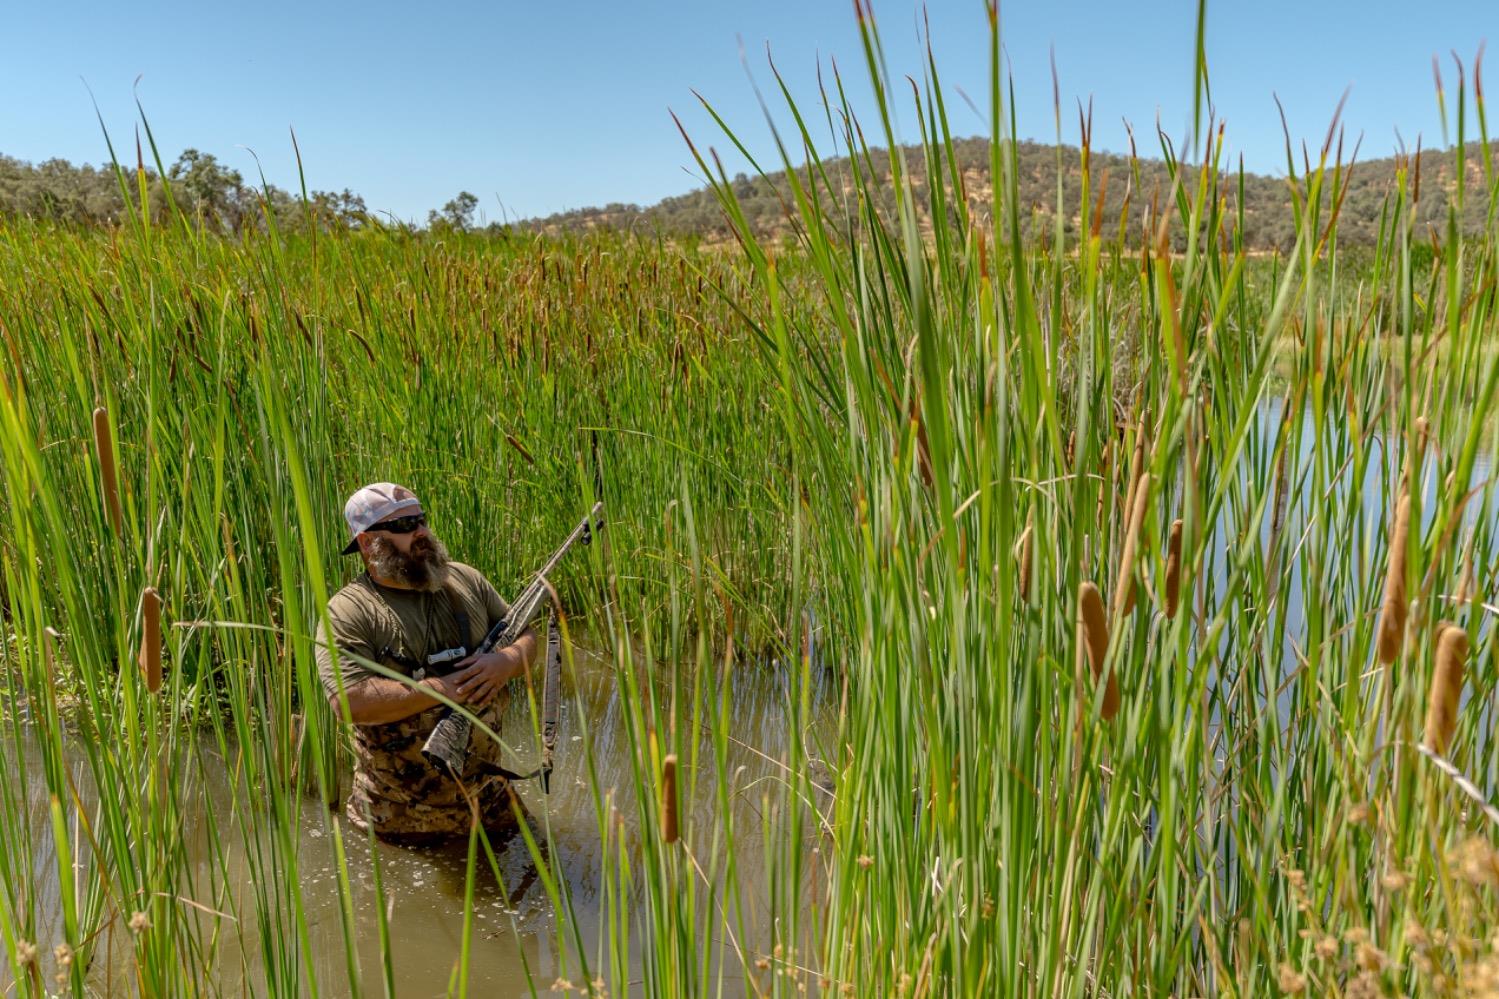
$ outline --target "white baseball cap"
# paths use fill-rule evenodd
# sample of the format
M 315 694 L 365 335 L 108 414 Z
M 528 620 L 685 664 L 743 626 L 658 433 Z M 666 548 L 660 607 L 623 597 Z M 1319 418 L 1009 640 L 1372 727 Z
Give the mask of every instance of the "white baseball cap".
M 350 554 L 358 550 L 357 536 L 370 529 L 373 525 L 403 514 L 420 512 L 422 508 L 420 501 L 414 493 L 402 486 L 386 482 L 368 484 L 355 492 L 346 502 L 344 513 L 352 538 L 341 554 Z

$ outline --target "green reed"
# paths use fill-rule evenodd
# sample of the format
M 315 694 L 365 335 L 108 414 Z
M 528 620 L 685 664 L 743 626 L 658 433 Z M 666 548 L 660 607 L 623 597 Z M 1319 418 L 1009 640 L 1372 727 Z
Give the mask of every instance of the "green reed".
M 4 384 L 6 736 L 13 764 L 4 777 L 4 934 L 13 975 L 35 988 L 94 986 L 132 948 L 134 981 L 111 986 L 165 995 L 215 981 L 227 954 L 243 951 L 254 966 L 253 986 L 273 994 L 380 989 L 359 979 L 346 869 L 341 871 L 348 980 L 317 982 L 299 875 L 298 829 L 324 824 L 339 856 L 361 848 L 322 803 L 339 801 L 340 742 L 314 674 L 310 635 L 325 598 L 352 572 L 341 547 L 341 498 L 363 481 L 389 477 L 417 488 L 453 552 L 513 588 L 575 520 L 597 475 L 607 488 L 609 541 L 619 561 L 610 596 L 582 569 L 556 579 L 579 624 L 602 620 L 601 599 L 630 599 L 651 612 L 672 598 L 657 575 L 659 514 L 685 487 L 708 514 L 699 527 L 725 585 L 755 604 L 784 571 L 777 512 L 762 499 L 784 458 L 758 411 L 763 381 L 746 333 L 702 276 L 732 287 L 736 269 L 720 255 L 604 237 L 577 244 L 454 237 L 439 241 L 386 230 L 304 240 L 256 235 L 235 243 L 182 231 L 77 232 L 18 221 L 0 227 L 7 366 Z M 139 596 L 147 586 L 161 593 L 163 688 L 153 695 L 136 665 L 144 638 Z M 56 821 L 36 827 L 27 820 L 27 761 L 38 753 Z M 31 863 L 53 853 L 62 920 L 55 926 Z M 226 768 L 233 798 L 227 812 L 205 800 L 205 770 Z M 764 617 L 742 616 L 753 643 L 774 639 Z M 228 866 L 231 851 L 246 858 L 248 891 Z M 206 842 L 206 862 L 194 864 L 187 843 Z M 60 964 L 51 953 L 61 943 L 76 953 Z
M 997 14 L 991 11 L 992 202 L 963 189 L 935 60 L 901 112 L 916 121 L 918 143 L 902 148 L 878 34 L 866 9 L 860 19 L 877 114 L 860 125 L 835 74 L 822 96 L 841 141 L 823 152 L 788 90 L 781 157 L 802 253 L 822 286 L 815 318 L 796 312 L 782 252 L 756 241 L 711 150 L 693 146 L 755 269 L 766 358 L 775 364 L 814 556 L 810 562 L 848 695 L 838 719 L 829 839 L 814 855 L 791 792 L 764 848 L 816 859 L 820 892 L 787 874 L 773 911 L 786 927 L 809 927 L 801 957 L 826 987 L 899 994 L 1264 993 L 1368 989 L 1439 994 L 1489 981 L 1493 832 L 1450 779 L 1416 751 L 1439 617 L 1454 619 L 1476 639 L 1452 760 L 1485 790 L 1492 788 L 1492 644 L 1481 607 L 1458 598 L 1461 566 L 1489 565 L 1492 491 L 1475 458 L 1492 447 L 1494 232 L 1462 233 L 1455 198 L 1429 274 L 1412 264 L 1419 163 L 1400 172 L 1372 264 L 1350 268 L 1338 252 L 1336 216 L 1350 171 L 1335 122 L 1315 161 L 1289 161 L 1298 239 L 1289 256 L 1263 265 L 1243 255 L 1222 131 L 1202 113 L 1208 70 L 1199 50 L 1197 131 L 1180 149 L 1161 137 L 1174 182 L 1143 231 L 1103 217 L 1083 122 L 1081 203 L 1060 206 L 1051 240 L 1038 248 L 1021 218 Z M 1417 508 L 1404 562 L 1410 609 L 1391 667 L 1372 655 L 1394 507 L 1405 489 Z M 1112 601 L 1101 670 L 1118 677 L 1119 716 L 1081 653 L 1076 598 L 1082 583 L 1139 599 Z M 1485 166 L 1465 196 L 1499 200 L 1477 81 L 1473 104 Z M 1179 615 L 1162 613 L 1168 534 L 1180 519 Z M 1012 553 L 1027 524 L 1034 525 L 1033 600 L 1019 596 Z M 795 984 L 750 967 L 754 990 L 781 994 Z M 1469 139 L 1460 87 L 1456 159 Z M 1419 418 L 1432 428 L 1424 461 L 1415 443 Z M 659 982 L 665 992 L 693 992 L 681 978 Z M 1142 441 L 1141 468 L 1124 459 Z M 1083 220 L 1070 240 L 1060 220 Z

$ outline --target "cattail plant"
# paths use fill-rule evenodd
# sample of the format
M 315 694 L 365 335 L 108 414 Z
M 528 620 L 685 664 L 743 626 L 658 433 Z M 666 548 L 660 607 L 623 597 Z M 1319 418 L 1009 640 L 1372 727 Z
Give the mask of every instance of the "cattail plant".
M 1144 470 L 1146 454 L 1146 423 L 1143 414 L 1137 422 L 1135 439 L 1128 471 L 1128 488 L 1124 513 L 1128 515 L 1131 508 L 1130 503 L 1134 498 L 1139 486 L 1141 476 Z
M 147 689 L 153 694 L 159 691 L 162 679 L 161 654 L 161 601 L 158 591 L 151 586 L 142 591 L 141 604 L 143 623 L 141 645 L 138 657 L 138 664 L 142 672 Z
M 1399 654 L 1408 612 L 1406 581 L 1406 558 L 1411 504 L 1408 494 L 1402 496 L 1398 504 L 1391 532 L 1388 565 L 1378 635 L 1378 656 L 1381 663 L 1392 664 Z
M 675 843 L 678 838 L 677 771 L 677 758 L 675 754 L 669 754 L 664 758 L 662 766 L 662 776 L 660 814 L 663 842 L 667 844 Z
M 1146 510 L 1146 504 L 1150 483 L 1150 473 L 1143 473 L 1136 483 L 1122 548 L 1113 606 L 1115 622 L 1121 620 L 1133 610 L 1135 602 L 1135 587 L 1134 564 L 1139 539 Z
M 1029 602 L 1032 570 L 1034 531 L 1034 524 L 1028 522 L 1016 544 L 1016 551 L 1019 568 L 1019 577 L 1018 596 L 1022 604 Z
M 1163 587 L 1164 611 L 1168 618 L 1174 618 L 1178 608 L 1180 591 L 1183 521 L 1179 518 L 1172 522 L 1168 538 L 1164 585 Z
M 1466 630 L 1452 623 L 1443 621 L 1437 625 L 1436 636 L 1435 668 L 1429 692 L 1423 743 L 1437 754 L 1445 754 L 1455 729 L 1457 710 L 1464 679 L 1465 663 L 1469 650 L 1469 642 Z
M 118 534 L 122 531 L 122 516 L 118 490 L 117 470 L 110 432 L 108 413 L 104 407 L 98 407 L 93 412 L 92 420 L 96 455 L 101 481 L 101 485 L 106 512 L 112 529 Z
M 1103 671 L 1109 642 L 1109 631 L 1105 610 L 1100 591 L 1093 582 L 1085 582 L 1080 585 L 1078 603 L 1078 624 L 1095 683 L 1099 681 Z M 1111 667 L 1105 680 L 1105 691 L 1101 711 L 1102 719 L 1111 720 L 1119 707 L 1119 693 L 1115 673 Z

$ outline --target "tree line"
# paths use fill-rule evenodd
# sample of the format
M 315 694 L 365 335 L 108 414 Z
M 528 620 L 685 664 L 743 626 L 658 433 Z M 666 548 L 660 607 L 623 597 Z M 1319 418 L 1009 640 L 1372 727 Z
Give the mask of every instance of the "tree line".
M 361 196 L 349 190 L 311 192 L 305 200 L 269 183 L 253 184 L 212 155 L 189 147 L 163 172 L 78 165 L 57 158 L 33 164 L 0 153 L 0 216 L 49 219 L 68 224 L 110 226 L 122 224 L 126 211 L 141 212 L 141 184 L 147 213 L 165 220 L 175 207 L 207 229 L 230 233 L 269 226 L 355 229 L 377 222 Z M 1386 201 L 1395 188 L 1398 166 L 1420 179 L 1415 210 L 1418 235 L 1435 239 L 1446 225 L 1448 201 L 1457 193 L 1455 151 L 1445 150 L 1344 165 L 1340 179 L 1339 240 L 1344 245 L 1370 245 L 1378 238 Z M 606 229 L 717 241 L 732 239 L 732 231 L 710 190 L 700 189 L 644 206 L 617 203 L 484 228 L 554 234 Z M 1101 218 L 1111 235 L 1122 226 L 1129 241 L 1138 242 L 1167 208 L 1172 179 L 1166 161 L 1091 151 L 1089 158 L 1090 196 L 1102 200 Z M 1021 220 L 1030 237 L 1045 241 L 1056 230 L 1057 176 L 1062 178 L 1063 231 L 1073 236 L 1081 229 L 1082 153 L 1076 147 L 1018 142 L 1015 161 Z M 1287 250 L 1297 235 L 1287 179 L 1236 171 L 1219 187 L 1229 193 L 1224 209 L 1238 222 L 1244 247 L 1253 251 Z M 787 214 L 791 196 L 785 172 L 753 177 L 740 173 L 732 182 L 748 221 L 761 237 L 787 236 L 794 225 Z M 985 222 L 991 201 L 988 141 L 974 137 L 955 141 L 953 155 L 971 211 Z M 1475 232 L 1484 225 L 1489 210 L 1479 145 L 1466 150 L 1462 227 Z M 478 197 L 465 190 L 426 216 L 428 229 L 477 230 Z M 838 158 L 823 162 L 822 172 L 836 191 L 853 191 L 849 160 Z M 920 149 L 906 149 L 907 169 L 919 191 L 927 183 Z M 861 166 L 888 179 L 888 157 L 876 150 Z M 1182 170 L 1189 192 L 1195 183 L 1196 168 Z M 847 203 L 844 213 L 851 218 L 861 207 Z M 875 209 L 893 213 L 893 200 Z M 1333 192 L 1329 183 L 1322 193 L 1330 202 Z M 803 183 L 814 178 L 802 168 Z
M 81 165 L 57 158 L 34 164 L 0 153 L 0 217 L 23 217 L 83 226 L 111 226 L 123 224 L 126 213 L 144 211 L 155 221 L 166 221 L 176 208 L 207 230 L 228 233 L 264 228 L 273 223 L 280 229 L 297 230 L 311 223 L 323 228 L 357 229 L 377 221 L 361 196 L 347 188 L 340 191 L 313 190 L 305 200 L 273 184 L 249 184 L 241 172 L 223 164 L 212 154 L 188 147 L 162 172 L 143 165 L 136 169 Z M 427 227 L 472 229 L 478 205 L 477 196 L 463 191 L 440 209 L 428 213 Z
M 292 228 L 305 224 L 310 206 L 323 226 L 358 227 L 370 219 L 364 200 L 352 191 L 313 191 L 307 205 L 278 186 L 248 184 L 241 172 L 224 165 L 213 155 L 189 147 L 161 173 L 149 167 L 116 170 L 114 166 L 75 165 L 57 157 L 35 165 L 0 153 L 0 216 L 21 216 L 69 224 L 109 226 L 123 224 L 126 212 L 142 212 L 141 184 L 144 188 L 144 209 L 154 220 L 166 220 L 174 206 L 208 229 L 231 232 L 264 227 L 270 222 Z

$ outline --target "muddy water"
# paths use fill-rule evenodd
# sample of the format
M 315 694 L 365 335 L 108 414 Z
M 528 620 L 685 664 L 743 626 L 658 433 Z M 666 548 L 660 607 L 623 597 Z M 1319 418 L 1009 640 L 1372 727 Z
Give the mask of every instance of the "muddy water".
M 612 793 L 624 820 L 626 842 L 634 840 L 637 822 L 621 685 L 604 656 L 577 652 L 573 681 L 565 681 L 556 760 L 549 796 L 532 780 L 519 788 L 537 838 L 550 851 L 571 902 L 572 923 L 559 919 L 521 836 L 494 843 L 501 877 L 497 882 L 480 850 L 475 884 L 468 981 L 471 996 L 529 995 L 528 977 L 545 994 L 559 976 L 582 980 L 573 942 L 579 938 L 595 972 L 604 912 L 601 878 L 603 863 L 594 794 L 583 743 L 587 732 L 600 794 Z M 300 982 L 306 995 L 307 963 L 324 996 L 351 992 L 330 813 L 310 798 L 284 849 L 272 848 L 277 824 L 267 816 L 246 818 L 255 798 L 231 780 L 237 749 L 227 758 L 207 740 L 198 746 L 197 775 L 177 793 L 202 805 L 204 819 L 191 823 L 184 838 L 188 859 L 179 897 L 199 913 L 199 946 L 212 950 L 211 994 L 264 994 L 267 990 L 265 939 L 288 941 L 278 949 L 289 954 L 278 980 Z M 415 849 L 374 843 L 344 825 L 361 992 L 384 994 L 376 874 L 383 883 L 395 996 L 446 996 L 455 983 L 464 930 L 466 842 L 442 849 Z M 735 853 L 739 879 L 752 910 L 766 881 L 759 844 L 761 782 L 782 778 L 792 700 L 784 669 L 757 667 L 734 671 L 730 692 L 735 728 L 728 766 L 737 789 L 735 823 L 752 837 Z M 120 929 L 90 969 L 90 982 L 100 994 L 134 994 L 127 933 Z M 34 858 L 32 883 L 44 921 L 60 927 L 57 869 L 47 836 L 46 852 Z M 705 735 L 698 747 L 704 769 L 696 800 L 682 802 L 682 815 L 712 815 L 712 750 Z M 34 754 L 27 754 L 34 829 L 47 823 L 47 788 Z M 296 878 L 309 941 L 305 952 L 294 944 L 297 930 L 285 884 Z M 504 733 L 531 731 L 524 706 L 515 704 Z M 93 811 L 85 760 L 72 767 L 83 798 Z M 724 962 L 726 994 L 740 994 L 736 960 Z M 41 933 L 44 971 L 51 980 L 50 939 Z M 824 712 L 833 699 L 823 690 L 817 695 Z
M 583 744 L 585 728 L 591 744 L 599 795 L 611 793 L 632 832 L 636 817 L 628 740 L 621 714 L 624 688 L 602 656 L 580 655 L 571 698 L 559 721 L 557 760 L 547 795 L 534 780 L 519 785 L 532 828 L 561 871 L 571 903 L 573 927 L 561 926 L 522 836 L 495 844 L 501 878 L 497 883 L 481 851 L 475 887 L 469 982 L 477 995 L 518 995 L 528 993 L 528 976 L 544 993 L 559 976 L 582 979 L 577 958 L 563 953 L 577 934 L 591 959 L 598 954 L 603 906 L 601 871 L 603 863 L 594 793 Z M 361 972 L 366 987 L 378 992 L 381 972 L 373 865 L 378 860 L 385 893 L 397 996 L 445 996 L 459 958 L 463 933 L 467 843 L 448 848 L 416 850 L 377 843 L 373 857 L 366 840 L 356 837 L 348 846 Z M 737 674 L 732 690 L 737 741 L 729 764 L 741 788 L 783 774 L 775 763 L 786 751 L 791 699 L 781 670 L 745 670 Z M 302 887 L 318 980 L 333 984 L 347 979 L 335 859 L 321 820 L 301 824 Z M 763 885 L 757 838 L 736 856 L 742 885 Z M 757 829 L 759 792 L 739 796 L 738 828 Z M 712 814 L 711 781 L 702 780 L 696 805 L 684 801 L 682 813 Z M 506 732 L 525 732 L 531 729 L 523 707 L 516 704 Z M 704 736 L 698 749 L 706 762 L 712 749 Z M 222 980 L 227 991 L 235 988 L 233 972 Z

